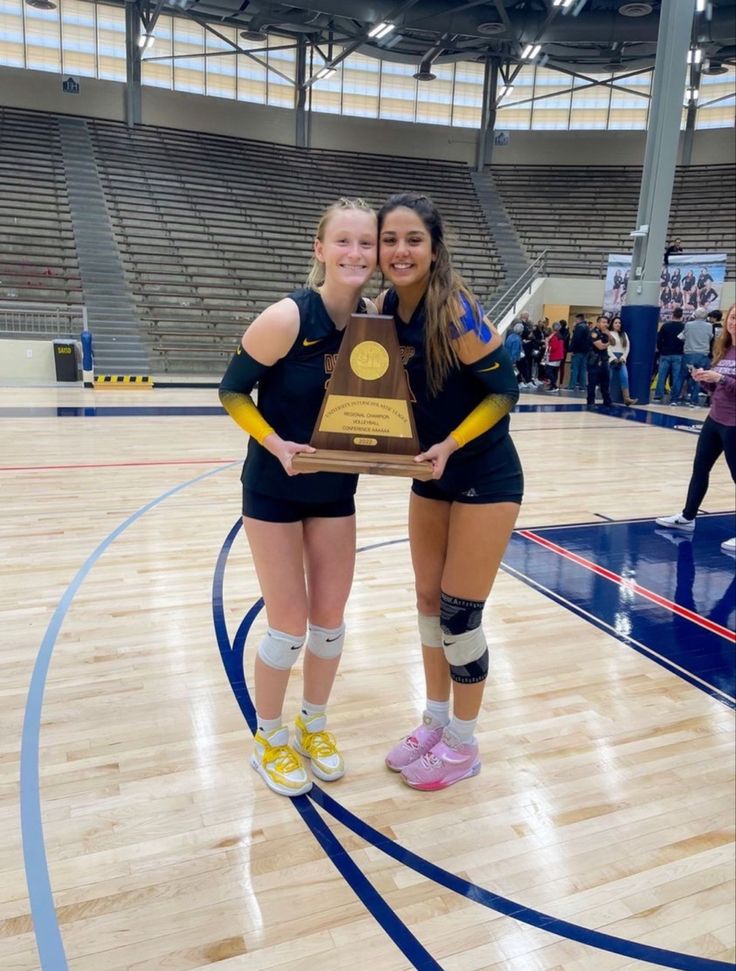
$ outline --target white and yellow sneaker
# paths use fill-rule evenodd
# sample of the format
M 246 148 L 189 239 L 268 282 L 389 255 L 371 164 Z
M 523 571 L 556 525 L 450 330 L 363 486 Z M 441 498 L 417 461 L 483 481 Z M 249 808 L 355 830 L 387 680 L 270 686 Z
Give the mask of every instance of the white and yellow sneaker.
M 294 748 L 300 753 L 311 760 L 311 766 L 313 774 L 323 781 L 331 782 L 341 778 L 345 771 L 344 761 L 337 747 L 335 736 L 322 728 L 318 730 L 318 726 L 324 726 L 324 716 L 318 714 L 310 719 L 304 719 L 302 715 L 298 715 L 295 724 L 296 730 Z
M 267 736 L 257 730 L 254 740 L 254 749 L 251 759 L 251 765 L 263 779 L 270 789 L 279 794 L 292 797 L 304 794 L 312 787 L 312 783 L 299 756 L 289 744 L 289 730 L 287 726 L 282 726 Z

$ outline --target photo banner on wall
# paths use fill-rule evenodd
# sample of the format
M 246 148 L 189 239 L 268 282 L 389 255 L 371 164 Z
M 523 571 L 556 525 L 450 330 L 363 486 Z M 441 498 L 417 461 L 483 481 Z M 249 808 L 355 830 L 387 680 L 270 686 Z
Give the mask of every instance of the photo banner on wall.
M 700 253 L 670 256 L 668 265 L 663 265 L 660 277 L 660 319 L 668 319 L 677 306 L 683 309 L 683 320 L 691 319 L 696 309 L 702 308 L 708 312 L 720 308 L 721 292 L 726 272 L 726 253 Z M 631 254 L 609 254 L 605 284 L 603 309 L 606 314 L 618 314 L 626 303 L 627 291 L 630 285 Z

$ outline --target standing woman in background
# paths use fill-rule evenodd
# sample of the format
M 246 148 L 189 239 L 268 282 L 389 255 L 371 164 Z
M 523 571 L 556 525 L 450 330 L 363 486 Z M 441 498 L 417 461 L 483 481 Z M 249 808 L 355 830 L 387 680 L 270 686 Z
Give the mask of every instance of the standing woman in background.
M 509 414 L 519 397 L 513 366 L 497 332 L 484 321 L 481 308 L 453 267 L 445 242 L 442 218 L 427 196 L 404 192 L 391 197 L 379 212 L 380 267 L 391 287 L 377 299 L 382 314 L 393 315 L 414 398 L 414 409 L 422 453 L 417 459 L 431 461 L 434 475 L 428 482 L 413 480 L 409 513 L 409 531 L 427 695 L 422 723 L 390 750 L 385 761 L 409 786 L 424 790 L 442 789 L 480 771 L 479 747 L 474 735 L 489 667 L 489 653 L 482 627 L 482 613 L 519 511 L 523 489 L 522 469 L 509 433 Z
M 726 316 L 725 325 L 715 345 L 713 361 L 709 368 L 694 369 L 692 376 L 711 397 L 711 407 L 700 431 L 685 505 L 681 513 L 656 519 L 657 524 L 664 527 L 690 532 L 694 531 L 697 513 L 708 489 L 710 472 L 719 456 L 724 453 L 732 479 L 736 482 L 736 303 L 729 308 Z M 726 553 L 736 553 L 736 538 L 730 538 L 720 546 Z
M 325 386 L 351 314 L 367 310 L 360 294 L 376 268 L 376 215 L 362 200 L 341 199 L 324 211 L 314 242 L 314 259 L 306 286 L 267 308 L 250 324 L 220 384 L 221 404 L 250 437 L 243 473 L 243 522 L 264 599 L 269 626 L 255 660 L 255 698 L 258 725 L 251 764 L 273 791 L 288 796 L 300 795 L 312 787 L 299 753 L 311 760 L 312 773 L 326 782 L 342 777 L 345 768 L 334 735 L 326 730 L 326 706 L 341 657 L 345 632 L 343 616 L 352 581 L 355 556 L 355 475 L 319 472 L 299 476 L 291 466 L 295 454 L 313 451 L 308 444 L 324 398 Z M 295 747 L 289 745 L 290 731 L 281 718 L 289 674 L 305 643 L 303 703 L 295 725 Z M 251 390 L 259 383 L 258 408 L 252 400 Z
M 609 333 L 608 356 L 611 373 L 617 373 L 619 377 L 623 402 L 629 406 L 636 404 L 638 399 L 631 398 L 629 394 L 629 380 L 627 366 L 627 359 L 630 348 L 628 337 L 622 326 L 622 320 L 618 315 L 612 319 Z

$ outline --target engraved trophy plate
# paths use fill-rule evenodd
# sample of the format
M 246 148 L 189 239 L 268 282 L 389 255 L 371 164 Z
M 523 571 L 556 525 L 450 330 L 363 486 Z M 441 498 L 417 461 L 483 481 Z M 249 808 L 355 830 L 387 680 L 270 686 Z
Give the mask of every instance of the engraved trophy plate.
M 431 462 L 416 463 L 413 458 L 421 451 L 417 437 L 408 381 L 400 356 L 400 350 L 393 317 L 361 315 L 351 316 L 310 444 L 316 449 L 316 453 L 296 455 L 291 463 L 299 471 L 329 471 L 409 476 L 420 479 L 431 479 Z

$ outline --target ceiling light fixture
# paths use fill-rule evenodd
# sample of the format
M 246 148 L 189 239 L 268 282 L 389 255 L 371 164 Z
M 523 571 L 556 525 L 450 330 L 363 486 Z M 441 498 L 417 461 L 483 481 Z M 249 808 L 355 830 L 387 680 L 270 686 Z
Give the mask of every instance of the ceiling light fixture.
M 373 27 L 368 33 L 368 37 L 372 39 L 379 40 L 386 36 L 395 29 L 395 24 L 388 22 L 380 22 Z
M 522 53 L 521 58 L 525 60 L 533 60 L 539 53 L 541 49 L 541 44 L 527 44 Z

